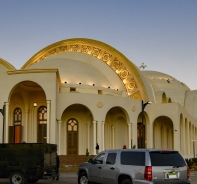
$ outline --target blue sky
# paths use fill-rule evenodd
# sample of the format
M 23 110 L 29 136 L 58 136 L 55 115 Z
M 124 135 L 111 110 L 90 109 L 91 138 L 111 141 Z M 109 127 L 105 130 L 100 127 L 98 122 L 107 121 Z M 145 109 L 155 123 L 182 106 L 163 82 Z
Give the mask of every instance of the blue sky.
M 5 59 L 19 70 L 27 60 L 40 50 L 52 43 L 71 38 L 88 38 L 98 40 L 110 45 L 122 53 L 135 64 L 139 66 L 144 62 L 148 67 L 144 69 L 162 72 L 172 76 L 178 80 L 184 83 L 192 90 L 197 90 L 197 1 L 195 0 L 97 0 L 9 0 L 0 0 L 0 58 Z

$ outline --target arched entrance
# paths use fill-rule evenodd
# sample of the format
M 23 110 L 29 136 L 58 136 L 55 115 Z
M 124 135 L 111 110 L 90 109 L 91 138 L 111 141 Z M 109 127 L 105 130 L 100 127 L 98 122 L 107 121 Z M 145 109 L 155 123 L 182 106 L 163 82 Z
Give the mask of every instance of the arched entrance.
M 174 147 L 174 140 L 173 127 L 173 123 L 171 119 L 169 117 L 165 116 L 161 116 L 157 118 L 156 118 L 153 124 L 154 140 L 154 148 L 163 149 L 173 149 Z
M 129 144 L 128 133 L 128 128 L 127 117 L 124 111 L 119 107 L 115 107 L 111 109 L 110 109 L 107 114 L 106 116 L 105 127 L 105 136 L 104 134 L 105 140 L 105 149 L 122 149 L 125 144 L 128 149 L 130 142 Z
M 143 111 L 143 112 L 140 113 L 138 117 L 137 130 L 137 134 L 138 148 L 146 148 L 147 146 L 147 126 L 149 125 L 148 122 L 148 117 L 147 113 Z
M 87 148 L 90 153 L 93 153 L 94 147 L 92 140 L 93 140 L 93 131 L 92 120 L 93 122 L 92 114 L 88 108 L 83 105 L 79 104 L 73 104 L 65 109 L 62 115 L 62 123 L 61 136 L 62 134 L 61 141 L 61 153 L 65 155 L 83 155 L 87 152 L 86 151 Z
M 42 107 L 46 107 L 46 96 L 44 91 L 41 86 L 36 83 L 32 81 L 24 81 L 19 83 L 12 89 L 12 90 L 10 94 L 9 101 L 9 110 L 8 115 L 9 113 L 8 124 L 9 124 L 8 131 L 8 142 L 10 143 L 33 142 L 46 142 L 47 137 L 46 132 L 47 126 L 46 128 L 47 117 L 46 113 L 42 114 L 42 109 L 39 108 Z M 45 126 L 44 131 L 42 127 Z M 47 109 L 44 110 L 47 112 Z

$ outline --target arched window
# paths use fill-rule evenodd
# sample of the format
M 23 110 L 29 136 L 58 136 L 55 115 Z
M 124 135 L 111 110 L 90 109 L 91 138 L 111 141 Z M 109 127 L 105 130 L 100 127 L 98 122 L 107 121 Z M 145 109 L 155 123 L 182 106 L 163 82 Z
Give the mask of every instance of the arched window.
M 22 119 L 22 112 L 20 108 L 16 108 L 14 111 L 14 125 L 16 126 L 17 125 L 21 125 Z
M 37 142 L 40 143 L 46 143 L 47 141 L 47 108 L 46 106 L 42 106 L 38 108 L 38 115 L 37 113 L 38 121 L 37 137 Z

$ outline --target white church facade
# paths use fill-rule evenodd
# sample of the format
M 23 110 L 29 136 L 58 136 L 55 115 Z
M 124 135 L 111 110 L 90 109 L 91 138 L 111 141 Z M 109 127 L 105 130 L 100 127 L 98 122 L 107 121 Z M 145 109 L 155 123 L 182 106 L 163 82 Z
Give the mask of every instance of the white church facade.
M 92 156 L 96 154 L 95 146 L 97 142 L 100 147 L 100 151 L 107 149 L 115 149 L 122 148 L 124 144 L 128 148 L 153 148 L 174 149 L 180 151 L 183 156 L 187 158 L 192 157 L 197 154 L 197 90 L 190 90 L 187 85 L 166 74 L 154 71 L 142 71 L 131 61 L 127 59 L 124 55 L 114 48 L 102 42 L 94 40 L 82 38 L 77 38 L 60 41 L 43 48 L 32 57 L 18 70 L 7 61 L 0 59 L 0 74 L 1 78 L 0 83 L 0 107 L 1 111 L 0 118 L 0 142 L 5 143 L 35 142 L 52 143 L 58 145 L 58 155 L 85 155 L 87 148 Z

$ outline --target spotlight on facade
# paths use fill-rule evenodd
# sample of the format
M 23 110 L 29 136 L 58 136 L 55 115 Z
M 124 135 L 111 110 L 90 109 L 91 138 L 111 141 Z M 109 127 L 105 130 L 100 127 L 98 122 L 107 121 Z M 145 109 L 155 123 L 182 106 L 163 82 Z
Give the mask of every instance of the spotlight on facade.
M 36 107 L 37 107 L 37 102 L 34 102 L 33 106 Z

